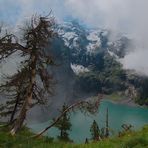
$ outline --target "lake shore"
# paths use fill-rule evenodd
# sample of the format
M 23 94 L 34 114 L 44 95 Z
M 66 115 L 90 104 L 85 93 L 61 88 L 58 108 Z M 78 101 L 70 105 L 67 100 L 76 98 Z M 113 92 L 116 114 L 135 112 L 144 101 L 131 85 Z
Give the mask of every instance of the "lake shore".
M 105 98 L 103 100 L 109 101 L 115 104 L 128 105 L 126 106 L 137 107 L 143 107 L 137 104 L 132 100 L 128 99 L 124 100 L 120 101 L 122 100 L 117 101 L 116 99 L 116 101 L 111 99 Z
M 116 94 L 112 94 L 110 95 L 104 95 L 103 100 L 107 100 L 112 102 L 113 103 L 117 104 L 121 104 L 133 107 L 143 107 L 139 105 L 140 104 L 134 103 L 136 102 L 132 99 L 125 96 L 123 96 Z

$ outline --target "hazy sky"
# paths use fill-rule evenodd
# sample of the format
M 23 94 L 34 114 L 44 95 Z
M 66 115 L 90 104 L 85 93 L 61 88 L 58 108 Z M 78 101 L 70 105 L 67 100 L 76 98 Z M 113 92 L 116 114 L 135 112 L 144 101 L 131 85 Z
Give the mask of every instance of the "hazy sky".
M 65 18 L 72 17 L 79 20 L 83 22 L 87 25 L 91 25 L 97 27 L 108 28 L 112 30 L 116 33 L 121 32 L 125 32 L 131 37 L 135 39 L 135 49 L 131 52 L 123 59 L 122 58 L 122 62 L 126 68 L 134 69 L 141 73 L 148 75 L 148 57 L 147 59 L 148 51 L 148 28 L 147 30 L 148 22 L 148 0 L 0 0 L 0 20 L 5 22 L 9 25 L 18 25 L 24 18 L 29 16 L 37 12 L 37 13 L 46 14 L 52 9 L 57 21 L 63 21 Z

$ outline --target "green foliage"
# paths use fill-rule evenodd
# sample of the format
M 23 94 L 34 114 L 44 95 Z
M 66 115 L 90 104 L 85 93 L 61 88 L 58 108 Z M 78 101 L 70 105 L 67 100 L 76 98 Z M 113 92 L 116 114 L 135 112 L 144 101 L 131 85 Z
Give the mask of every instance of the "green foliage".
M 100 130 L 98 125 L 96 121 L 94 119 L 92 126 L 91 124 L 90 130 L 92 138 L 92 140 L 95 140 L 93 141 L 98 140 L 99 140 L 100 136 Z
M 78 90 L 81 90 L 88 93 L 95 93 L 97 94 L 99 92 L 108 95 L 115 93 L 122 92 L 123 95 L 131 96 L 132 94 L 132 97 L 135 101 L 137 103 L 141 105 L 148 105 L 148 77 L 140 76 L 139 76 L 135 74 L 130 71 L 127 71 L 123 69 L 121 64 L 113 57 L 109 55 L 105 54 L 104 53 L 104 58 L 102 58 L 103 62 L 103 67 L 98 69 L 97 70 L 97 65 L 94 64 L 88 67 L 90 70 L 90 71 L 86 73 L 82 73 L 77 76 L 77 81 L 76 85 Z M 130 91 L 127 95 L 126 93 L 126 89 L 127 90 L 132 86 L 135 90 L 135 94 L 133 94 Z M 94 63 L 94 61 L 91 62 Z
M 55 22 L 53 17 L 49 15 L 44 17 L 45 16 L 40 16 L 34 15 L 24 26 L 20 31 L 22 31 L 22 36 L 18 36 L 14 34 L 8 33 L 3 34 L 1 31 L 3 28 L 0 29 L 0 63 L 4 62 L 8 58 L 15 53 L 21 57 L 23 57 L 23 61 L 20 62 L 16 72 L 10 75 L 4 74 L 2 83 L 0 85 L 0 95 L 3 95 L 5 97 L 5 101 L 3 101 L 4 105 L 1 105 L 0 111 L 0 116 L 10 115 L 10 123 L 12 124 L 15 119 L 16 119 L 10 134 L 14 135 L 21 127 L 25 119 L 28 110 L 35 105 L 40 104 L 45 104 L 49 95 L 51 95 L 53 91 L 52 87 L 53 83 L 53 76 L 49 73 L 48 68 L 49 64 L 50 66 L 54 65 L 52 58 L 48 52 L 47 54 L 47 46 L 49 45 L 56 34 L 55 29 Z
M 101 70 L 96 68 L 91 68 L 90 66 L 91 71 L 86 73 L 80 74 L 77 78 L 77 82 L 80 86 L 80 89 L 82 89 L 87 92 L 99 92 L 103 91 L 104 93 L 109 94 L 113 93 L 117 91 L 120 91 L 125 90 L 126 86 L 125 84 L 127 77 L 126 79 L 126 74 L 124 70 L 122 70 L 122 65 L 119 63 L 112 57 L 108 55 L 108 56 L 106 55 L 102 60 L 104 61 L 103 66 L 103 67 Z
M 130 83 L 134 86 L 135 86 L 136 89 L 138 93 L 138 95 L 135 99 L 135 102 L 141 105 L 147 105 L 148 107 L 148 77 L 146 76 L 140 76 L 133 74 L 129 76 L 128 79 L 129 83 Z
M 90 128 L 91 136 L 92 136 L 92 140 L 97 141 L 101 140 L 105 138 L 108 138 L 110 135 L 109 125 L 108 116 L 108 107 L 107 109 L 106 116 L 105 127 L 104 127 L 100 129 L 99 128 L 99 127 L 96 121 L 94 120 Z
M 58 137 L 59 140 L 66 141 L 71 141 L 69 137 L 69 135 L 68 131 L 71 130 L 72 123 L 71 125 L 70 121 L 70 117 L 68 113 L 65 113 L 62 117 L 57 123 L 55 126 L 56 127 L 60 130 L 60 135 Z M 59 112 L 63 113 L 67 108 L 66 104 L 64 104 L 61 111 Z
M 9 133 L 9 128 L 0 128 L 0 147 L 5 148 L 98 148 L 96 147 L 103 148 L 147 148 L 148 146 L 148 126 L 144 126 L 142 130 L 138 132 L 127 132 L 124 136 L 120 137 L 115 137 L 102 140 L 98 142 L 91 142 L 88 144 L 76 144 L 68 143 L 57 141 L 53 141 L 53 139 L 51 138 L 43 137 L 36 139 L 34 139 L 28 138 L 33 135 L 27 128 L 23 128 L 21 132 L 20 132 L 14 137 L 12 137 Z
M 148 146 L 148 142 L 146 138 L 144 137 L 140 137 L 138 136 L 133 139 L 128 140 L 125 144 L 124 147 L 127 148 L 135 148 L 144 147 Z

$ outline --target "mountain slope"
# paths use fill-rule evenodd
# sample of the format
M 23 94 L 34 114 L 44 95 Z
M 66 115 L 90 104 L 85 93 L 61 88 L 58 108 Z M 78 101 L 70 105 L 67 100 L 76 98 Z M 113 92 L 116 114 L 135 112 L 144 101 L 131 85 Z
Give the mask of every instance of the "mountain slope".
M 58 54 L 62 59 L 60 63 L 67 63 L 67 69 L 73 70 L 73 78 L 68 81 L 74 80 L 73 83 L 74 94 L 78 94 L 83 93 L 81 94 L 90 93 L 95 94 L 99 92 L 102 92 L 106 94 L 110 94 L 114 92 L 119 92 L 132 98 L 136 101 L 141 104 L 148 104 L 147 100 L 148 96 L 147 89 L 148 91 L 148 83 L 146 83 L 148 79 L 147 77 L 139 76 L 131 70 L 124 70 L 121 63 L 119 62 L 121 58 L 123 58 L 127 53 L 128 46 L 132 45 L 132 41 L 125 36 L 120 36 L 114 41 L 110 41 L 110 37 L 111 33 L 109 30 L 101 29 L 95 29 L 87 28 L 75 21 L 67 23 L 57 26 L 57 31 L 59 35 L 55 43 L 52 47 L 54 52 L 54 56 Z

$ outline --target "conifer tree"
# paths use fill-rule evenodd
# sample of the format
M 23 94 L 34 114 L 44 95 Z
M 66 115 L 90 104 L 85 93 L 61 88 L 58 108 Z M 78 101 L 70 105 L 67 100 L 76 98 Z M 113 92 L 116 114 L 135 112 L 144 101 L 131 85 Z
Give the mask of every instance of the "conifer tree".
M 98 125 L 96 121 L 94 120 L 90 128 L 91 136 L 92 136 L 92 140 L 96 141 L 100 140 L 100 130 Z
M 79 101 L 75 103 L 74 103 L 71 105 L 67 106 L 65 110 L 62 112 L 61 113 L 59 116 L 54 119 L 52 123 L 51 123 L 45 128 L 38 133 L 34 136 L 32 137 L 36 138 L 39 137 L 45 133 L 47 131 L 54 126 L 62 119 L 66 112 L 67 113 L 71 111 L 75 111 L 74 110 L 78 109 L 84 113 L 89 113 L 94 115 L 94 114 L 98 112 L 98 109 L 101 99 L 99 96 L 96 100 L 93 99 L 85 101 Z
M 57 127 L 60 131 L 60 136 L 59 134 L 58 139 L 65 141 L 71 141 L 69 137 L 69 135 L 68 131 L 72 130 L 71 129 L 72 124 L 71 124 L 70 120 L 70 116 L 68 112 L 64 113 L 62 117 L 55 125 L 55 127 Z M 63 113 L 67 108 L 66 104 L 64 104 L 61 111 L 59 112 Z
M 54 25 L 55 23 L 53 17 L 48 16 L 44 17 L 34 15 L 32 18 L 22 30 L 23 33 L 21 38 L 13 34 L 2 33 L 2 27 L 0 30 L 0 64 L 9 57 L 15 53 L 19 53 L 25 60 L 21 62 L 17 72 L 10 76 L 6 76 L 6 81 L 0 85 L 0 92 L 7 98 L 5 102 L 1 105 L 1 115 L 10 115 L 10 122 L 16 119 L 12 127 L 11 134 L 14 135 L 21 127 L 26 117 L 27 112 L 33 105 L 45 103 L 47 96 L 52 93 L 52 85 L 53 80 L 51 75 L 47 69 L 49 65 L 53 65 L 53 61 L 51 55 L 48 53 L 47 48 L 50 44 L 55 34 L 54 29 Z

